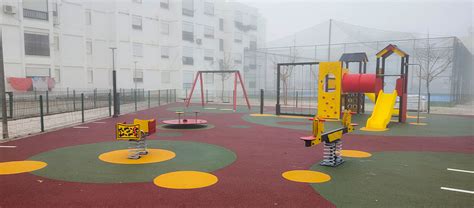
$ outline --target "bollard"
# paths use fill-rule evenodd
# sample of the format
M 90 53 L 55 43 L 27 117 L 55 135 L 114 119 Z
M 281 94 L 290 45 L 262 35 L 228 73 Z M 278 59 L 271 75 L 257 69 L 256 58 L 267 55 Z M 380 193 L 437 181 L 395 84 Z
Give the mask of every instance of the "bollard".
M 84 93 L 81 93 L 81 112 L 82 118 L 82 122 L 83 124 L 85 120 L 84 117 Z
M 111 103 L 112 105 L 111 100 L 111 94 L 109 91 L 108 96 L 108 102 L 109 116 L 112 116 Z
M 44 115 L 43 110 L 43 96 L 41 95 L 39 96 L 40 108 L 40 118 L 41 132 L 44 132 L 44 117 L 43 113 Z
M 263 114 L 264 108 L 264 91 L 262 88 L 260 91 L 260 114 Z

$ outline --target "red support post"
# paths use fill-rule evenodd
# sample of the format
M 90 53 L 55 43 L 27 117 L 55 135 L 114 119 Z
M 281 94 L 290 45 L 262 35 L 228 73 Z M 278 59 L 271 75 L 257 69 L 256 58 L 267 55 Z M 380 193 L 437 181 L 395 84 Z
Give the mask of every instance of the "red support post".
M 236 102 L 237 98 L 236 100 L 237 94 L 237 80 L 238 78 L 237 75 L 238 77 L 237 73 L 234 73 L 234 84 L 233 99 L 233 107 L 235 113 L 236 110 L 236 108 L 237 104 Z
M 200 73 L 199 71 L 196 75 L 195 79 L 193 83 L 189 97 L 188 96 L 186 102 L 186 107 L 190 107 L 189 106 L 193 93 L 194 90 L 197 82 L 197 80 L 200 74 Z
M 244 96 L 245 99 L 249 109 L 250 110 L 251 108 L 248 98 L 244 84 L 244 83 L 240 74 L 240 72 L 237 72 L 238 77 L 240 81 Z
M 201 98 L 202 106 L 203 108 L 205 104 L 204 103 L 204 97 L 203 82 L 202 73 L 199 73 L 200 82 L 201 90 Z

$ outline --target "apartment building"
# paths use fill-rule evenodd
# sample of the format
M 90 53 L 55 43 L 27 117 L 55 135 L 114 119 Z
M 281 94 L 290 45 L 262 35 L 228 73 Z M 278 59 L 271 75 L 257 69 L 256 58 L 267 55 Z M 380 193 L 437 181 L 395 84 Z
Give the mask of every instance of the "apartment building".
M 64 0 L 4 0 L 0 3 L 3 10 L 0 14 L 5 73 L 8 91 L 21 91 L 37 89 L 63 90 L 67 88 L 76 89 L 110 89 L 112 85 L 112 62 L 117 72 L 117 83 L 119 88 L 164 89 L 181 89 L 190 87 L 197 70 L 215 70 L 224 69 L 241 70 L 245 77 L 247 86 L 254 87 L 255 78 L 244 62 L 246 49 L 264 47 L 265 39 L 265 22 L 256 9 L 240 3 L 217 0 L 116 0 L 94 1 Z M 217 87 L 213 77 L 207 77 L 206 85 Z

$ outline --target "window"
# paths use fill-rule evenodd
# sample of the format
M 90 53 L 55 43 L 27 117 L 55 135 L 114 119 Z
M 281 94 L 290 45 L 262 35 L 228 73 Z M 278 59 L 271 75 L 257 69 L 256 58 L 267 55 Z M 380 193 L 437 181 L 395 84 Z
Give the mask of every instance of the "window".
M 161 34 L 168 35 L 169 35 L 169 23 L 162 22 L 161 25 Z
M 171 73 L 169 72 L 162 72 L 161 75 L 161 82 L 165 84 L 169 84 L 170 82 L 171 77 Z
M 193 1 L 195 0 L 183 0 L 182 3 L 182 13 L 183 15 L 193 17 L 194 15 L 194 3 Z
M 193 48 L 189 47 L 183 47 L 183 64 L 186 65 L 192 65 L 194 64 L 193 55 Z
M 220 51 L 224 51 L 224 40 L 223 39 L 219 39 L 219 49 Z
M 182 40 L 191 41 L 189 42 L 194 42 L 194 28 L 193 23 L 187 22 L 183 22 Z
M 241 54 L 235 54 L 234 57 L 234 63 L 237 64 L 242 64 L 242 58 Z
M 209 38 L 214 38 L 214 28 L 211 26 L 204 26 L 204 37 Z
M 54 46 L 56 51 L 59 51 L 60 48 L 59 43 L 59 36 L 55 35 L 54 38 Z
M 92 68 L 88 68 L 87 73 L 87 79 L 88 83 L 93 83 L 93 72 Z
M 91 15 L 91 10 L 86 10 L 85 13 L 85 24 L 87 25 L 91 25 L 92 21 L 90 20 L 92 20 Z
M 211 2 L 205 2 L 204 5 L 204 14 L 210 15 L 213 16 L 214 14 L 214 4 Z
M 25 33 L 24 36 L 25 51 L 25 55 L 47 56 L 50 56 L 50 51 L 49 36 L 46 34 L 39 34 Z
M 214 60 L 214 51 L 211 49 L 205 49 L 204 52 L 204 60 L 207 61 L 211 62 L 211 65 Z
M 169 0 L 161 0 L 160 5 L 160 7 L 165 9 L 169 9 Z
M 27 18 L 42 20 L 48 20 L 48 1 L 46 0 L 23 0 L 23 16 Z
M 219 20 L 219 29 L 220 31 L 224 31 L 224 21 L 221 17 Z
M 133 56 L 138 57 L 143 57 L 143 44 L 139 43 L 133 43 Z
M 235 17 L 235 22 L 238 22 L 242 24 L 243 16 L 243 15 L 241 11 L 235 11 L 235 15 L 234 13 Z
M 61 79 L 61 73 L 60 68 L 55 68 L 55 72 L 54 79 L 56 83 L 60 83 Z
M 252 50 L 256 50 L 257 48 L 257 42 L 255 41 L 250 41 L 249 44 L 249 49 Z
M 169 47 L 163 47 L 165 46 L 161 47 L 161 58 L 168 59 L 169 59 Z
M 142 30 L 142 17 L 140 16 L 133 15 L 132 18 L 132 28 L 138 30 Z
M 242 35 L 243 37 L 242 33 L 235 33 L 234 36 L 234 42 L 237 43 L 242 43 L 242 37 L 243 39 Z
M 134 77 L 133 81 L 136 82 L 141 82 L 139 83 L 143 82 L 143 70 L 137 69 L 138 70 L 134 70 Z
M 92 50 L 92 41 L 88 40 L 87 42 L 86 40 L 86 50 L 87 54 L 92 54 L 93 50 L 92 52 L 93 48 Z

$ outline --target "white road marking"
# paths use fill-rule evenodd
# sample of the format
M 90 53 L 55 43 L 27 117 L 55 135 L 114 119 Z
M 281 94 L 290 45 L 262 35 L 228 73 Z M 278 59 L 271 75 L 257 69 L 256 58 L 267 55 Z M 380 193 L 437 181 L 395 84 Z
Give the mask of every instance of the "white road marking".
M 0 148 L 16 148 L 18 146 L 0 146 Z
M 465 193 L 474 194 L 474 191 L 465 190 L 452 188 L 445 187 L 441 187 L 442 190 L 445 190 L 452 191 Z
M 459 169 L 447 168 L 447 170 L 452 171 L 460 172 L 469 173 L 473 173 L 474 175 L 474 171 L 465 170 Z
M 85 129 L 90 127 L 84 126 L 75 126 L 77 127 L 72 127 L 74 128 L 81 129 Z

